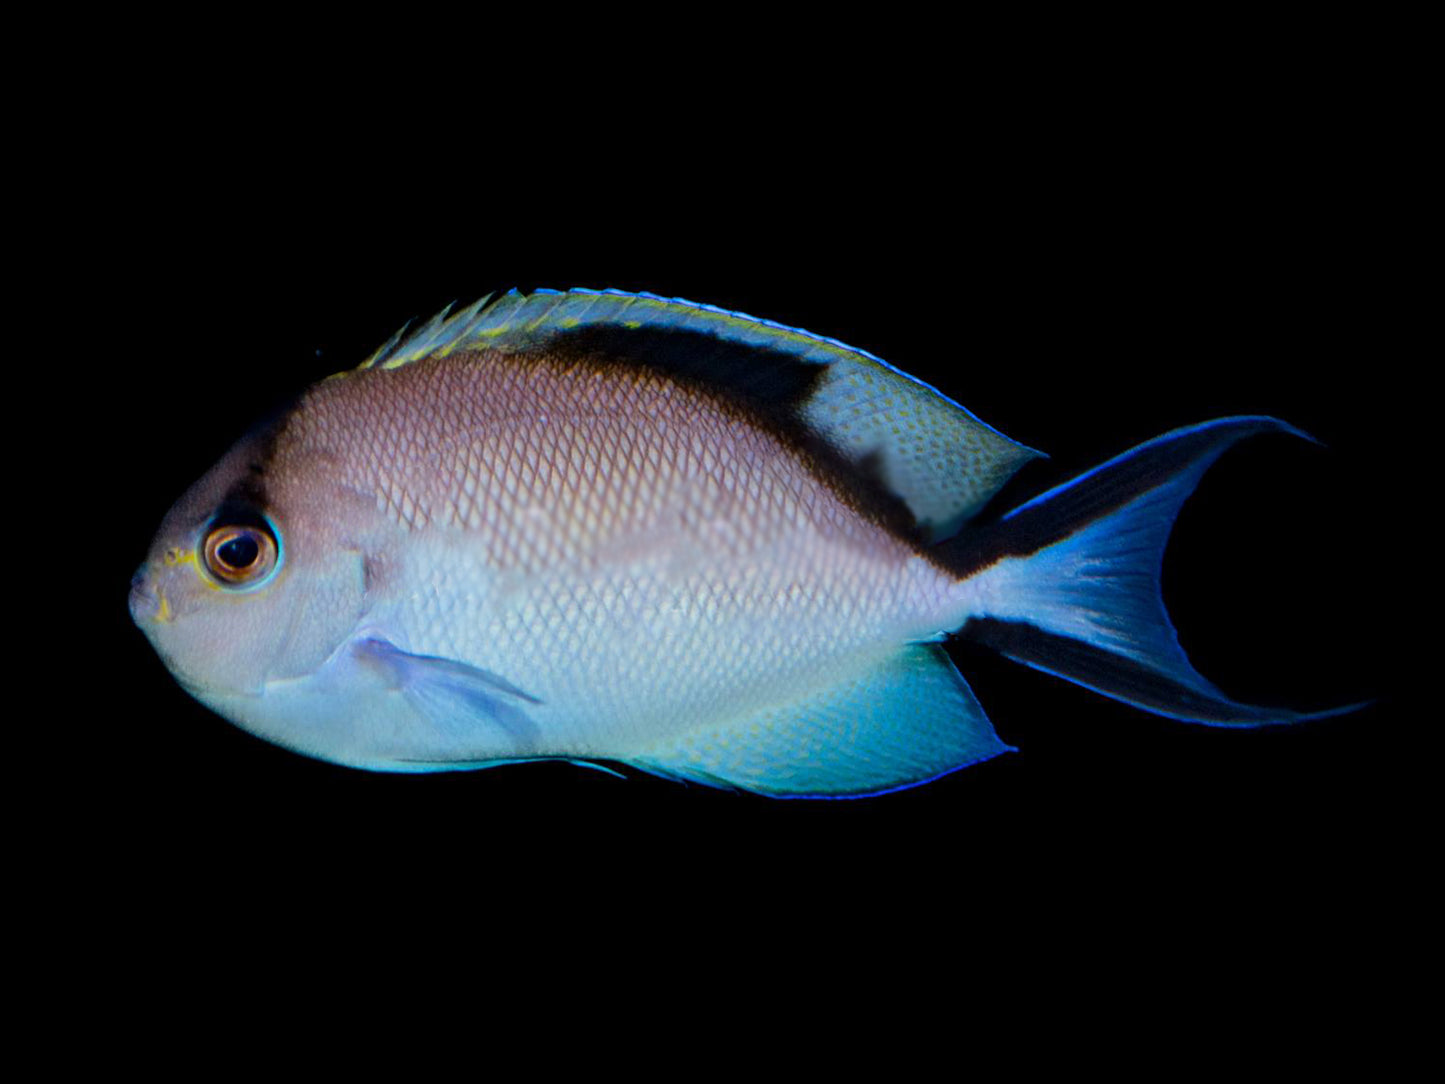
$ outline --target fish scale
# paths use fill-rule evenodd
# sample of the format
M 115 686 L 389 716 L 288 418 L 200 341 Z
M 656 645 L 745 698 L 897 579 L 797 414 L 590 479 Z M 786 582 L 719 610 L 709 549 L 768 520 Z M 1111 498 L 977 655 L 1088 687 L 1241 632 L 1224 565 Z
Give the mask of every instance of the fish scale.
M 945 610 L 952 581 L 940 571 L 928 585 L 910 583 L 899 570 L 915 556 L 906 546 L 817 487 L 797 456 L 717 403 L 645 377 L 605 383 L 542 361 L 523 374 L 502 358 L 462 353 L 395 371 L 364 374 L 378 384 L 435 380 L 431 368 L 446 368 L 441 407 L 416 424 L 403 415 L 392 428 L 351 443 L 338 467 L 342 485 L 385 492 L 384 512 L 406 532 L 447 537 L 398 584 L 391 631 L 404 649 L 423 655 L 470 659 L 526 688 L 550 690 L 532 714 L 550 737 L 545 752 L 607 727 L 611 737 L 630 727 L 644 739 L 681 711 L 705 726 L 737 699 L 738 685 L 758 686 L 763 698 L 810 692 L 826 677 L 833 659 L 857 653 L 881 637 L 904 642 L 960 620 Z M 361 381 L 323 383 L 305 415 L 315 422 L 282 435 L 275 460 L 282 475 L 288 458 L 328 453 L 329 437 L 373 390 Z M 647 614 L 645 639 L 630 643 L 608 612 L 619 582 L 636 583 L 632 606 Z M 392 446 L 407 432 L 445 468 L 391 475 Z M 475 476 L 472 513 L 456 524 L 428 512 L 460 500 Z M 622 439 L 618 417 L 650 419 Z M 734 665 L 689 666 L 697 658 L 730 659 Z M 448 568 L 443 584 L 428 581 L 437 567 Z M 616 688 L 615 674 L 631 674 L 628 688 Z M 412 456 L 405 462 L 424 469 L 430 457 Z M 545 477 L 533 468 L 539 462 L 553 465 Z M 900 585 L 923 589 L 905 598 Z
M 1195 671 L 1180 648 L 1158 588 L 1163 549 L 1175 514 L 1206 468 L 1236 441 L 1259 433 L 1301 433 L 1272 418 L 1226 418 L 1176 431 L 1136 448 L 992 521 L 975 522 L 981 508 L 1036 453 L 993 430 L 943 395 L 865 352 L 828 338 L 714 307 L 647 294 L 582 291 L 504 294 L 398 335 L 357 369 L 316 384 L 279 420 L 238 443 L 168 514 L 131 591 L 132 614 L 188 691 L 243 728 L 310 755 L 373 770 L 434 771 L 549 757 L 619 761 L 663 776 L 787 797 L 854 797 L 913 785 L 1008 751 L 939 642 L 950 634 L 972 638 L 1024 663 L 1162 715 L 1226 727 L 1295 722 L 1318 715 L 1234 703 Z

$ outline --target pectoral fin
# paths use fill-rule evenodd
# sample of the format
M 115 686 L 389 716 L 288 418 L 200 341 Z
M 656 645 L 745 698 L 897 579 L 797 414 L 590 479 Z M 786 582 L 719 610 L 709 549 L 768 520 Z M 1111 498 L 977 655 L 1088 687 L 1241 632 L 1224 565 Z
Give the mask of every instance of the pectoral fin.
M 540 731 L 526 708 L 542 702 L 496 674 L 457 660 L 407 653 L 385 639 L 369 638 L 357 641 L 351 649 L 359 661 L 383 673 L 409 704 L 437 728 L 438 747 L 455 750 L 455 763 L 475 758 L 475 749 L 497 746 L 495 733 L 486 740 L 478 740 L 478 727 L 499 729 L 511 743 L 506 755 L 523 755 L 538 750 Z M 454 759 L 440 756 L 438 762 Z

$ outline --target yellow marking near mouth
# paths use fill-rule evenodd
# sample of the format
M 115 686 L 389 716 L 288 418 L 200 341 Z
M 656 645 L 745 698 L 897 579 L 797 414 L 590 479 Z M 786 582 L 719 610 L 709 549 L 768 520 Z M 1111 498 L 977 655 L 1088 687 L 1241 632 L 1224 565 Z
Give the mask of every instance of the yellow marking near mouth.
M 172 620 L 174 615 L 168 600 L 164 592 L 157 590 L 156 595 L 158 602 L 158 607 L 154 620 L 161 623 L 168 623 Z

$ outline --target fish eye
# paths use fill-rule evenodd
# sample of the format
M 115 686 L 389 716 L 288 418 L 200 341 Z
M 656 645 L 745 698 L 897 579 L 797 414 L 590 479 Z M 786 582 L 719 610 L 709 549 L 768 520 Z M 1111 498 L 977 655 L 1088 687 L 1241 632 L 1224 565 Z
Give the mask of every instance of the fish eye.
M 214 522 L 207 531 L 202 548 L 205 568 L 214 580 L 223 587 L 253 587 L 266 580 L 279 564 L 279 549 L 275 533 L 268 523 Z

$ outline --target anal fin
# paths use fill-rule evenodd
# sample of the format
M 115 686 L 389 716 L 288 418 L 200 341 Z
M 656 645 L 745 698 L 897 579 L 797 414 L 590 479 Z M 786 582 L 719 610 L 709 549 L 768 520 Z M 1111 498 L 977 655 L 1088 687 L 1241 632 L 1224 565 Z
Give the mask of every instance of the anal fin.
M 666 777 L 782 797 L 844 798 L 861 797 L 913 786 L 1011 750 L 996 734 L 968 685 L 942 649 L 935 645 L 913 644 L 809 698 L 769 708 L 745 718 L 675 739 L 628 759 L 636 768 Z

